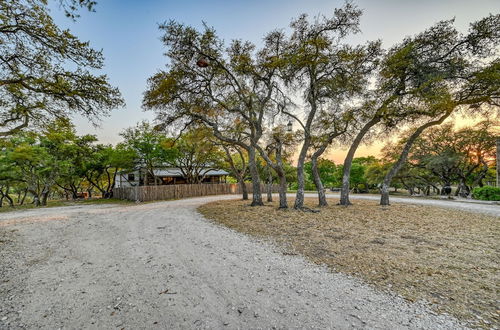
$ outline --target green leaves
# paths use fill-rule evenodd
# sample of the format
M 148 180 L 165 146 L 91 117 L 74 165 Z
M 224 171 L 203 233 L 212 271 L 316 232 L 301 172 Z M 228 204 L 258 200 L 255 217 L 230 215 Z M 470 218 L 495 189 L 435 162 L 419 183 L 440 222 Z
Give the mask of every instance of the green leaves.
M 322 158 L 318 158 L 318 169 L 320 176 L 322 182 L 325 187 L 333 187 L 339 183 L 337 173 L 337 167 L 333 161 Z M 304 164 L 304 170 L 308 177 L 308 181 L 313 182 L 312 165 L 311 161 Z
M 177 151 L 173 146 L 170 139 L 167 138 L 163 132 L 155 130 L 148 122 L 144 121 L 133 127 L 126 129 L 120 134 L 124 139 L 121 149 L 128 150 L 128 154 L 127 159 L 134 158 L 134 162 L 135 166 L 144 166 L 151 172 L 156 168 L 163 166 L 167 163 L 172 162 L 177 155 Z
M 112 109 L 122 106 L 124 102 L 118 89 L 110 85 L 105 75 L 97 75 L 92 72 L 102 69 L 103 63 L 102 53 L 91 48 L 88 42 L 83 42 L 66 30 L 61 30 L 53 21 L 49 14 L 46 1 L 38 0 L 8 0 L 0 2 L 0 72 L 0 97 L 3 101 L 0 107 L 0 136 L 9 136 L 30 124 L 39 124 L 55 118 L 67 117 L 75 112 L 85 116 L 94 123 L 103 115 L 108 114 Z M 73 13 L 77 6 L 83 6 L 91 10 L 95 5 L 95 1 L 83 0 L 62 0 L 63 7 Z

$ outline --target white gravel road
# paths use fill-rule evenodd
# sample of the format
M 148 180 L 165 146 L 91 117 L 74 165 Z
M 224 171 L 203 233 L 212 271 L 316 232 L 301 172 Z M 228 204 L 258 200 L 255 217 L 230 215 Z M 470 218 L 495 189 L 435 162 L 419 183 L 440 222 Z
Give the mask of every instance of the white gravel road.
M 378 291 L 358 280 L 310 263 L 298 256 L 284 255 L 275 247 L 209 222 L 196 212 L 196 207 L 209 201 L 235 196 L 218 196 L 127 206 L 100 205 L 56 208 L 4 214 L 0 215 L 0 239 L 13 238 L 0 246 L 0 329 L 276 329 L 458 329 L 464 327 L 451 317 L 430 312 L 424 304 L 410 304 L 395 295 Z

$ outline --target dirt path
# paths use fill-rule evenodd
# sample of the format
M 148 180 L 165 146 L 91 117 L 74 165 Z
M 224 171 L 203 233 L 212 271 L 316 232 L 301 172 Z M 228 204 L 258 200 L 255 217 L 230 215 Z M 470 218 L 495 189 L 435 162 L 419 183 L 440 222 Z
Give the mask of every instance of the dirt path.
M 96 206 L 87 209 L 57 208 L 26 212 L 2 214 L 0 222 L 12 221 L 10 225 L 0 226 L 0 241 L 11 235 L 12 239 L 0 245 L 0 328 L 5 329 L 114 329 L 176 329 L 180 328 L 237 329 L 301 328 L 336 329 L 394 329 L 398 328 L 425 329 L 458 329 L 460 325 L 448 316 L 434 314 L 421 304 L 409 304 L 399 297 L 377 291 L 357 280 L 312 264 L 297 256 L 284 256 L 272 246 L 208 222 L 196 212 L 196 207 L 208 201 L 235 196 L 219 196 L 128 206 Z

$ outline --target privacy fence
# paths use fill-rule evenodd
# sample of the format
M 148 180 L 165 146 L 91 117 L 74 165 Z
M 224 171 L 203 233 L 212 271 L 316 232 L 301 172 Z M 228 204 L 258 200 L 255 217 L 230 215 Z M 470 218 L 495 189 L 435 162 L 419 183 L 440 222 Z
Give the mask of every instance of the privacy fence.
M 213 195 L 234 194 L 241 194 L 242 192 L 239 184 L 179 184 L 177 185 L 140 186 L 136 187 L 114 188 L 113 191 L 113 197 L 120 199 L 136 201 L 137 200 L 142 202 L 149 201 L 175 199 Z M 251 183 L 246 183 L 247 190 L 250 194 L 253 191 Z M 266 185 L 261 184 L 261 190 L 262 194 L 266 193 L 267 189 Z M 272 185 L 272 192 L 278 192 L 278 185 Z

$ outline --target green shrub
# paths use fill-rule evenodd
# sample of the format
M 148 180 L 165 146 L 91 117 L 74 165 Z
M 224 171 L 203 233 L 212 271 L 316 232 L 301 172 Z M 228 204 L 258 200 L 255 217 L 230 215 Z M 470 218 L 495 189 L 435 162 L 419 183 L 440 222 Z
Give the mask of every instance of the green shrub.
M 481 200 L 496 201 L 500 201 L 500 187 L 499 187 L 483 186 L 485 187 L 480 187 L 474 188 L 472 196 L 475 199 Z

